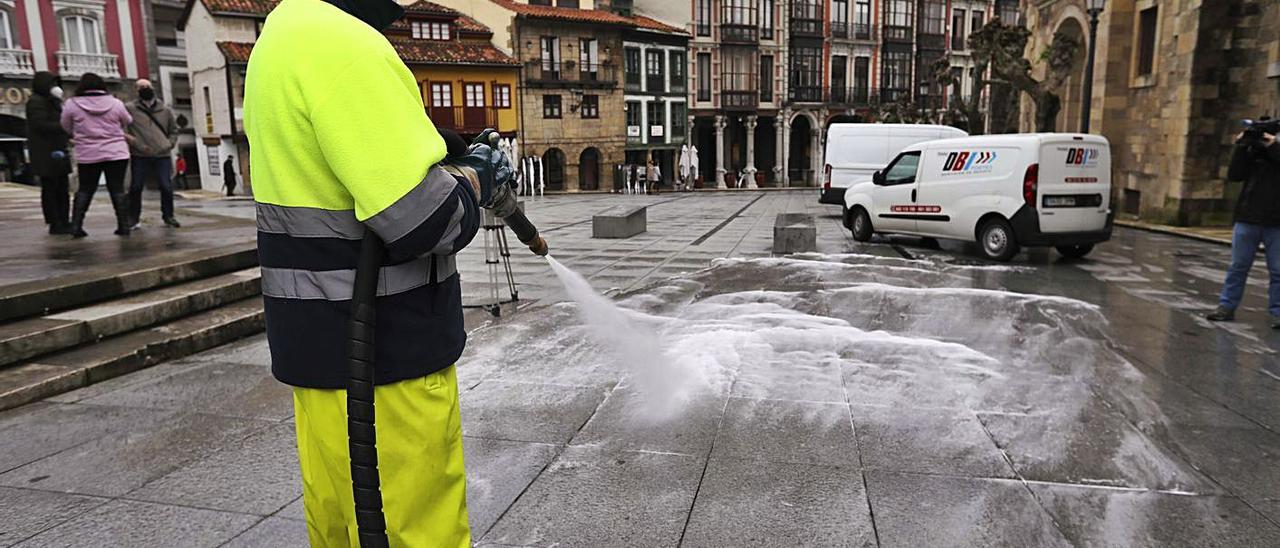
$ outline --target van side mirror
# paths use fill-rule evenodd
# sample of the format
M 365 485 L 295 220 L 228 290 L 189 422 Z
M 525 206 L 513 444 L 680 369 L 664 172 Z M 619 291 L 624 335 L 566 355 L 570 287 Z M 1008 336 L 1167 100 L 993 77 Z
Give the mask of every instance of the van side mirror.
M 873 175 L 873 184 L 877 185 L 881 185 L 881 186 L 885 184 L 885 177 L 883 171 L 876 171 Z

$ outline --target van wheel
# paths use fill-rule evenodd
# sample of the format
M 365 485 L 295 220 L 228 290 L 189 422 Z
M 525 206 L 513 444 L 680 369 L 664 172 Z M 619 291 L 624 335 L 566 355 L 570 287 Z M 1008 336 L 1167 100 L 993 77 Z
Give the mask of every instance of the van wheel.
M 1092 251 L 1094 247 L 1092 244 L 1087 244 L 1083 245 L 1073 245 L 1055 246 L 1059 253 L 1065 257 L 1076 259 L 1084 257 Z
M 1020 250 L 1011 226 L 1005 219 L 995 218 L 985 223 L 978 232 L 978 243 L 984 255 L 990 259 L 1003 262 L 1009 262 Z
M 853 238 L 859 242 L 869 242 L 874 234 L 874 230 L 869 216 L 865 209 L 861 207 L 855 207 L 852 211 L 852 219 L 850 222 L 850 228 Z

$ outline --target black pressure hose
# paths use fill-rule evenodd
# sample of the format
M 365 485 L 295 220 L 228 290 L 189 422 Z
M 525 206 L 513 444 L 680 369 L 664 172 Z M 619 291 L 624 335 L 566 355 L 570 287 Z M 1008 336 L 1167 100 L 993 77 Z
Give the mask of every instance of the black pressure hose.
M 380 268 L 384 254 L 384 242 L 371 230 L 365 230 L 353 287 L 349 354 L 349 375 L 347 389 L 347 405 L 349 450 L 358 535 L 361 548 L 389 548 L 381 494 L 376 443 L 374 390 L 376 311 L 377 288 Z

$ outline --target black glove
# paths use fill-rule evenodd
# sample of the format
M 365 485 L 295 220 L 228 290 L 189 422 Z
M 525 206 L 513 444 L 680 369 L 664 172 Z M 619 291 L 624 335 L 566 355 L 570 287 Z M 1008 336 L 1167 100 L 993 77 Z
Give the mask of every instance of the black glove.
M 514 169 L 503 153 L 487 145 L 477 144 L 471 146 L 467 155 L 448 159 L 446 163 L 470 181 L 474 189 L 478 190 L 478 202 L 481 208 L 491 208 L 498 189 L 502 186 L 513 187 L 515 182 Z

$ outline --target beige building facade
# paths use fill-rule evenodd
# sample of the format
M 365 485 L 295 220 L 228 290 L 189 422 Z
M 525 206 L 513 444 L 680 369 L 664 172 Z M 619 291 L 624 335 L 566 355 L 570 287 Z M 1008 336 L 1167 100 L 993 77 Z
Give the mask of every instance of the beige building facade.
M 1111 139 L 1116 206 L 1121 212 L 1152 221 L 1184 225 L 1227 224 L 1240 184 L 1225 181 L 1228 158 L 1242 119 L 1280 115 L 1280 0 L 1165 1 L 1155 0 L 1108 0 L 1099 22 L 1090 129 Z M 1081 89 L 1089 19 L 1084 0 L 1023 0 L 1028 26 L 1035 33 L 1027 54 L 1035 55 L 1049 44 L 1055 31 L 1080 32 L 1084 39 L 1078 74 L 1065 86 L 1059 130 L 1074 131 L 1080 128 Z

